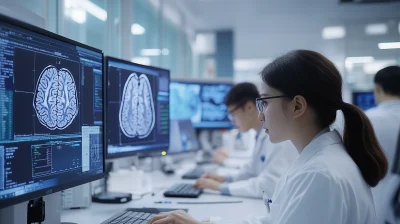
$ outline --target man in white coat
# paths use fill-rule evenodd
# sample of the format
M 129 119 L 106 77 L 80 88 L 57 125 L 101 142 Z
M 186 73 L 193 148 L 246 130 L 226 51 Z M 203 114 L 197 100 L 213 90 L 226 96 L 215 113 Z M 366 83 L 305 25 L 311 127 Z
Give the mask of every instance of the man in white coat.
M 375 89 L 375 99 L 378 106 L 374 108 L 367 110 L 366 114 L 370 120 L 374 128 L 377 137 L 388 159 L 389 165 L 389 171 L 386 177 L 372 190 L 376 207 L 377 220 L 377 224 L 392 223 L 396 223 L 393 212 L 392 204 L 394 195 L 400 184 L 400 176 L 391 173 L 395 161 L 396 147 L 399 134 L 400 124 L 400 66 L 389 66 L 377 72 L 374 79 Z
M 277 183 L 282 174 L 289 168 L 292 163 L 298 156 L 298 152 L 290 141 L 274 144 L 270 142 L 269 137 L 262 129 L 262 122 L 259 120 L 257 108 L 254 100 L 260 96 L 256 86 L 250 83 L 240 83 L 232 88 L 230 92 L 227 94 L 225 102 L 228 108 L 232 122 L 236 126 L 243 132 L 253 129 L 257 131 L 255 147 L 253 154 L 250 160 L 236 175 L 228 176 L 222 176 L 212 173 L 206 174 L 193 185 L 198 188 L 205 189 L 219 190 L 223 195 L 241 196 L 245 197 L 262 198 L 264 193 L 272 196 Z

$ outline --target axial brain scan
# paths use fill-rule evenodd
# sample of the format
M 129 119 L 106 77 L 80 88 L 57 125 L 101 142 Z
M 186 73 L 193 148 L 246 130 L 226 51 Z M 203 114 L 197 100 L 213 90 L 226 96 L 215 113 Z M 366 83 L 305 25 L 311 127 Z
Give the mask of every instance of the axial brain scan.
M 68 127 L 73 121 L 78 113 L 78 102 L 77 91 L 75 81 L 70 71 L 64 68 L 59 70 L 55 67 L 50 65 L 45 68 L 40 75 L 37 84 L 35 92 L 33 105 L 38 119 L 41 124 L 51 130 L 57 129 L 62 130 Z
M 155 121 L 155 111 L 151 88 L 149 80 L 146 75 L 142 74 L 138 77 L 136 73 L 132 73 L 128 78 L 125 84 L 121 101 L 119 116 L 120 127 L 122 131 L 127 137 L 132 138 L 137 137 L 141 139 L 146 137 L 150 134 L 154 127 Z

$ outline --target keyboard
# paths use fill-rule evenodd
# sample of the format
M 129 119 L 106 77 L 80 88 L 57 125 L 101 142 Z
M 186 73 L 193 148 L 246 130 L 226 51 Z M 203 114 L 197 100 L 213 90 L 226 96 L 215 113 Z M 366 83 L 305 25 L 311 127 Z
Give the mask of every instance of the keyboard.
M 101 223 L 102 224 L 145 224 L 155 215 L 161 212 L 167 212 L 177 210 L 179 209 L 174 209 L 152 208 L 131 208 L 123 211 L 115 215 L 109 219 Z M 187 213 L 187 209 L 183 209 L 186 211 Z
M 175 184 L 165 192 L 164 191 L 164 196 L 166 197 L 170 197 L 189 198 L 197 198 L 202 194 L 202 190 L 194 188 L 192 185 L 193 184 Z
M 203 169 L 199 168 L 195 168 L 191 170 L 186 173 L 182 176 L 182 179 L 198 179 L 206 172 Z

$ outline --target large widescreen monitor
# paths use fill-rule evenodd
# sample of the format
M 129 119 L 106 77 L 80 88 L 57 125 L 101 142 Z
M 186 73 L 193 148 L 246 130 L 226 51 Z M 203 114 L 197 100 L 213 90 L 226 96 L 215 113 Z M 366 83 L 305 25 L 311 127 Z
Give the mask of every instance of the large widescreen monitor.
M 104 176 L 103 126 L 104 122 L 103 105 L 104 94 L 103 61 L 103 55 L 101 51 L 27 24 L 15 20 L 0 16 L 0 171 L 0 208 L 36 198 L 98 179 Z

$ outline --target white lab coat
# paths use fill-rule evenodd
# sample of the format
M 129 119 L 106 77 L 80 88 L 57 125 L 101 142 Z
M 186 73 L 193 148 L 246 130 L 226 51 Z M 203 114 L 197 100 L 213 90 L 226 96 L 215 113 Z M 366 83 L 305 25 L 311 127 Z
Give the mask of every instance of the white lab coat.
M 270 204 L 270 213 L 262 217 L 245 220 L 239 223 L 255 224 L 346 224 L 375 224 L 375 215 L 374 204 L 371 189 L 364 180 L 357 166 L 348 154 L 345 149 L 340 136 L 336 131 L 327 132 L 313 139 L 279 181 Z M 217 224 L 237 223 L 234 221 L 220 220 Z
M 262 129 L 255 143 L 255 148 L 252 156 L 249 162 L 245 166 L 241 168 L 238 174 L 232 176 L 233 182 L 228 184 L 228 188 L 231 195 L 236 196 L 262 198 L 263 194 L 263 191 L 267 192 L 272 195 L 275 189 L 276 184 L 283 173 L 289 168 L 292 163 L 298 156 L 298 152 L 292 143 L 288 141 L 282 143 L 276 144 L 271 143 L 267 134 Z
M 400 100 L 395 101 L 390 101 L 381 103 L 376 107 L 366 111 L 366 113 L 370 120 L 374 128 L 377 137 L 387 157 L 389 164 L 389 171 L 387 176 L 374 188 L 372 190 L 376 207 L 377 220 L 377 224 L 381 224 L 385 223 L 385 220 L 391 223 L 395 223 L 395 221 L 392 206 L 392 202 L 394 195 L 400 184 L 400 177 L 391 173 L 391 171 L 394 165 L 394 159 L 396 151 L 397 140 L 400 126 Z

